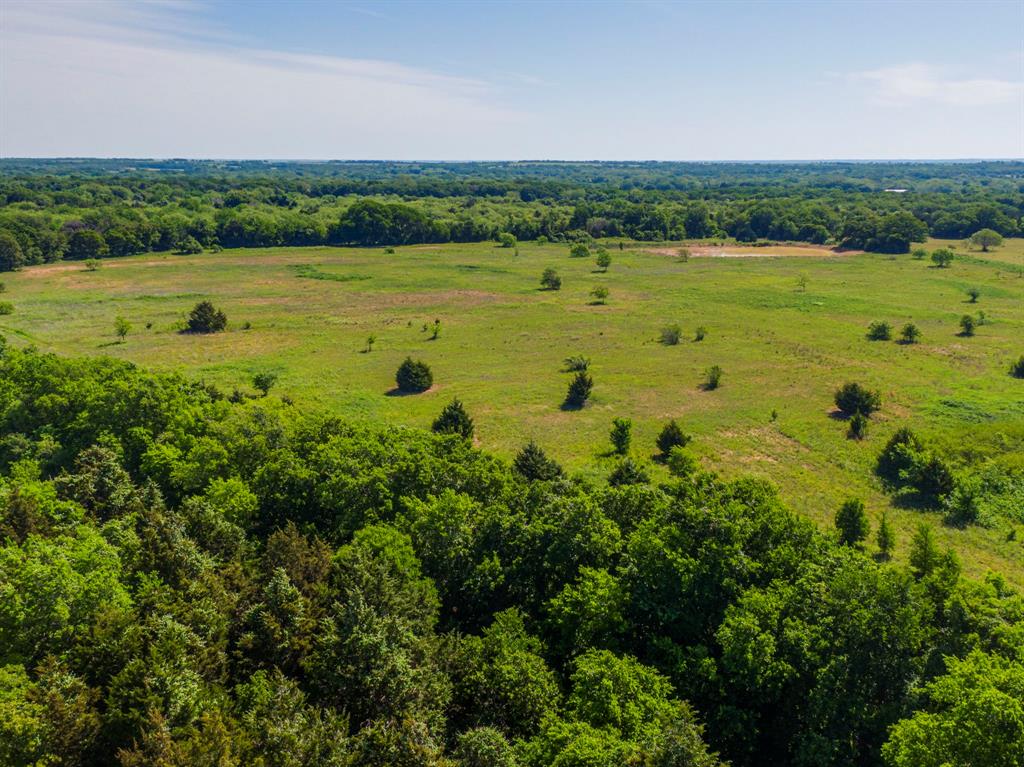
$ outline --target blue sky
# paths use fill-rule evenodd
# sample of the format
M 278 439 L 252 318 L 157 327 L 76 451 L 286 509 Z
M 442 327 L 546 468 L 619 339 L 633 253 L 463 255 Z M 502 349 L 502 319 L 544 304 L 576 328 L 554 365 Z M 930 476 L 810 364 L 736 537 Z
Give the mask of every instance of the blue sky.
M 233 2 L 167 0 L 145 3 L 81 0 L 5 0 L 0 6 L 0 154 L 7 156 L 154 156 L 386 159 L 774 159 L 1024 157 L 1024 2 L 635 2 L 631 3 Z

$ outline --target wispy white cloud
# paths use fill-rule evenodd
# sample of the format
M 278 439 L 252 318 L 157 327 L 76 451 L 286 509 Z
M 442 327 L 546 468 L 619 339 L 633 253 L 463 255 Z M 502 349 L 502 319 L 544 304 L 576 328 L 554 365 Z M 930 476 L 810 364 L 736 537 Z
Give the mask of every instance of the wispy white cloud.
M 497 88 L 482 80 L 448 75 L 390 61 L 286 52 L 243 45 L 229 33 L 203 26 L 198 6 L 185 0 L 170 0 L 144 5 L 109 2 L 29 3 L 5 0 L 0 36 L 0 153 L 7 155 L 93 154 L 116 155 L 194 155 L 200 145 L 204 156 L 233 157 L 460 157 L 493 146 L 496 135 L 514 141 L 514 129 L 529 117 L 502 105 Z
M 904 105 L 919 102 L 929 102 L 954 106 L 984 106 L 1011 103 L 1024 97 L 1024 82 L 1006 79 L 986 78 L 956 78 L 945 74 L 937 67 L 922 63 L 912 63 L 904 65 L 888 67 L 849 74 L 851 82 L 869 86 L 871 99 L 886 105 Z

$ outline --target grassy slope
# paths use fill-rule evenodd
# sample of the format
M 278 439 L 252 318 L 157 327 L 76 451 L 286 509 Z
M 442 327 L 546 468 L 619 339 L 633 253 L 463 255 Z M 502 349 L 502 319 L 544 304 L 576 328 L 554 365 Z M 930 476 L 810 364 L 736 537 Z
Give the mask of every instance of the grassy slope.
M 615 415 L 634 419 L 634 453 L 647 456 L 661 422 L 675 416 L 697 437 L 694 446 L 706 465 L 730 474 L 748 473 L 772 478 L 791 506 L 826 526 L 845 495 L 863 496 L 874 518 L 890 505 L 870 472 L 875 455 L 898 423 L 949 438 L 1009 429 L 1024 435 L 1024 385 L 1006 374 L 1010 360 L 1024 353 L 1024 241 L 1015 239 L 991 255 L 963 251 L 951 269 L 940 270 L 906 255 L 679 260 L 639 249 L 616 251 L 608 274 L 597 274 L 591 261 L 568 258 L 565 246 L 521 244 L 518 256 L 489 244 L 408 247 L 388 256 L 380 250 L 312 248 L 228 252 L 195 256 L 151 255 L 105 261 L 98 272 L 86 272 L 80 263 L 34 267 L 5 278 L 16 313 L 0 319 L 0 333 L 64 354 L 107 354 L 166 369 L 182 369 L 227 387 L 249 388 L 250 374 L 269 369 L 281 374 L 276 393 L 325 405 L 347 416 L 426 426 L 451 396 L 461 397 L 476 420 L 480 445 L 508 456 L 531 436 L 574 471 L 597 475 L 609 470 L 607 429 Z M 962 551 L 966 571 L 976 575 L 996 567 L 1024 586 L 1022 547 L 995 529 L 939 529 L 940 540 Z M 881 389 L 884 406 L 862 444 L 845 439 L 845 424 L 830 417 L 833 389 L 850 379 Z M 594 398 L 582 413 L 559 410 L 569 377 L 559 371 L 564 356 L 580 353 L 593 359 Z M 230 316 L 230 332 L 206 338 L 176 334 L 175 323 L 202 297 L 212 297 Z M 435 373 L 436 388 L 417 397 L 387 397 L 397 364 L 408 354 L 428 361 Z M 923 343 L 913 347 L 864 340 L 866 325 L 875 319 L 918 324 Z M 956 336 L 958 317 L 981 308 L 993 321 L 968 340 Z M 903 555 L 920 512 L 891 509 Z M 657 343 L 659 329 L 675 321 L 684 327 L 685 341 L 672 348 Z M 722 389 L 708 393 L 699 388 L 706 368 L 715 363 L 725 368 Z M 564 280 L 560 293 L 536 289 L 545 266 L 555 266 Z M 116 343 L 112 321 L 121 314 L 135 326 L 125 343 Z M 589 290 L 600 283 L 612 291 L 607 306 L 589 306 Z M 973 285 L 983 290 L 978 306 L 967 305 L 964 290 Z M 441 319 L 441 337 L 431 342 L 422 325 Z M 690 340 L 697 324 L 709 329 L 703 343 Z M 373 353 L 360 353 L 370 333 L 378 338 Z

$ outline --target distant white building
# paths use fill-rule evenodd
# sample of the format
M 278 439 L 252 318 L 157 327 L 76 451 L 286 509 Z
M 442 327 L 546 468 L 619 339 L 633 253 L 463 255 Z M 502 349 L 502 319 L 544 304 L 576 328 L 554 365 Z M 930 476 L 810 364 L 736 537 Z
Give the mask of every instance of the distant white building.
M 897 193 L 899 194 L 906 193 L 908 190 L 904 188 L 887 188 L 882 191 L 890 193 Z

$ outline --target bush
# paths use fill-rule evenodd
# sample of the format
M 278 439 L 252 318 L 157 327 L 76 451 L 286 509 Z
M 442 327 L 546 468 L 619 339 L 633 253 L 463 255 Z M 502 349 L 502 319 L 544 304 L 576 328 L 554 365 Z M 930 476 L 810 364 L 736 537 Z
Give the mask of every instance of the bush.
M 868 426 L 868 417 L 857 411 L 850 419 L 847 433 L 847 437 L 851 439 L 861 440 L 867 436 Z
M 707 390 L 714 390 L 719 388 L 722 376 L 724 372 L 720 366 L 714 365 L 707 370 L 705 388 Z
M 697 342 L 703 341 L 706 335 L 706 328 L 703 326 L 698 326 L 695 332 L 695 336 L 694 340 Z
M 681 339 L 681 327 L 677 324 L 665 326 L 661 331 L 660 338 L 662 344 L 669 345 L 678 345 Z
M 610 435 L 615 454 L 624 455 L 628 453 L 631 441 L 632 420 L 623 418 L 614 418 Z
M 882 561 L 888 561 L 891 557 L 895 547 L 895 533 L 887 516 L 887 512 L 883 511 L 876 537 L 876 542 L 878 546 Z
M 963 315 L 960 320 L 959 323 L 961 330 L 959 334 L 964 337 L 969 337 L 975 335 L 976 321 L 972 315 Z
M 981 293 L 979 289 L 975 287 L 967 288 L 966 294 L 967 293 L 970 303 L 977 303 L 979 297 Z
M 101 266 L 101 262 L 97 259 L 93 258 L 89 258 L 84 261 L 84 264 L 87 271 L 93 272 L 98 270 Z
M 932 262 L 939 268 L 946 268 L 954 259 L 954 254 L 950 249 L 944 248 L 936 250 L 932 253 L 931 258 Z
M 115 330 L 115 334 L 122 340 L 127 336 L 131 329 L 131 323 L 125 318 L 120 316 L 115 318 L 114 328 Z
M 561 285 L 561 279 L 555 269 L 549 267 L 544 270 L 541 279 L 541 285 L 546 289 L 556 291 L 560 289 Z
M 1019 359 L 1012 363 L 1009 370 L 1009 374 L 1015 378 L 1024 379 L 1024 354 Z
M 607 271 L 612 261 L 610 254 L 605 248 L 599 249 L 595 260 L 597 267 L 603 271 Z
M 891 325 L 885 321 L 875 321 L 870 324 L 867 334 L 867 339 L 875 341 L 886 341 L 891 339 Z
M 277 374 L 269 372 L 262 372 L 254 375 L 252 382 L 254 387 L 261 392 L 265 398 L 278 379 Z
M 695 458 L 686 452 L 684 448 L 680 446 L 676 446 L 671 449 L 666 459 L 666 464 L 670 473 L 674 476 L 680 478 L 689 477 L 697 471 L 699 465 Z
M 0 302 L 0 315 L 4 316 L 13 314 L 14 310 L 14 305 L 10 302 Z
M 692 438 L 683 432 L 677 422 L 673 419 L 668 422 L 662 429 L 657 438 L 656 443 L 662 457 L 667 458 L 672 450 L 677 447 L 681 448 L 687 446 L 690 442 Z
M 623 458 L 611 473 L 608 480 L 609 485 L 616 487 L 628 485 L 644 484 L 649 482 L 649 477 L 645 469 L 639 462 L 635 461 L 631 458 Z
M 913 431 L 906 427 L 900 427 L 891 437 L 877 459 L 875 471 L 880 477 L 893 483 L 897 482 L 911 470 L 916 458 L 923 450 L 923 445 Z
M 858 499 L 848 499 L 842 506 L 836 514 L 834 522 L 839 534 L 839 540 L 842 545 L 851 546 L 858 546 L 867 538 L 870 529 L 868 520 L 863 502 Z
M 570 249 L 570 257 L 577 258 L 589 258 L 591 253 L 590 249 L 586 243 L 580 242 L 571 244 Z
M 432 429 L 435 433 L 444 434 L 456 434 L 468 440 L 472 439 L 474 432 L 474 423 L 459 399 L 453 399 L 442 411 L 432 425 Z
M 514 248 L 517 244 L 517 239 L 514 234 L 507 232 L 503 232 L 498 234 L 498 242 L 502 248 Z
M 591 303 L 600 305 L 604 305 L 609 295 L 609 290 L 603 286 L 595 286 L 590 292 L 591 297 L 595 300 Z
M 405 393 L 419 393 L 427 390 L 433 385 L 432 373 L 428 365 L 421 361 L 415 361 L 408 357 L 401 363 L 396 373 L 396 380 L 398 391 Z
M 578 371 L 570 383 L 563 406 L 568 409 L 578 409 L 583 407 L 590 395 L 593 385 L 592 379 L 586 371 Z
M 923 248 L 917 248 L 912 251 L 912 257 L 916 260 L 923 260 L 927 255 L 927 251 Z
M 193 308 L 188 318 L 186 332 L 193 333 L 213 333 L 222 331 L 226 328 L 227 320 L 226 315 L 221 311 L 216 309 L 210 301 L 202 301 Z
M 569 372 L 586 371 L 589 367 L 589 359 L 582 356 L 569 356 L 564 361 L 564 372 Z
M 914 344 L 918 342 L 921 334 L 918 328 L 912 323 L 908 323 L 901 329 L 901 342 L 905 344 Z
M 177 253 L 182 254 L 197 254 L 202 253 L 203 248 L 199 241 L 194 236 L 185 236 L 176 244 Z
M 876 391 L 871 391 L 857 383 L 846 383 L 834 394 L 834 401 L 838 409 L 845 414 L 852 415 L 859 412 L 866 416 L 880 409 L 880 393 Z
M 537 481 L 551 481 L 563 476 L 563 470 L 558 463 L 546 456 L 543 450 L 532 440 L 521 449 L 514 459 L 513 466 L 516 471 L 528 480 Z

